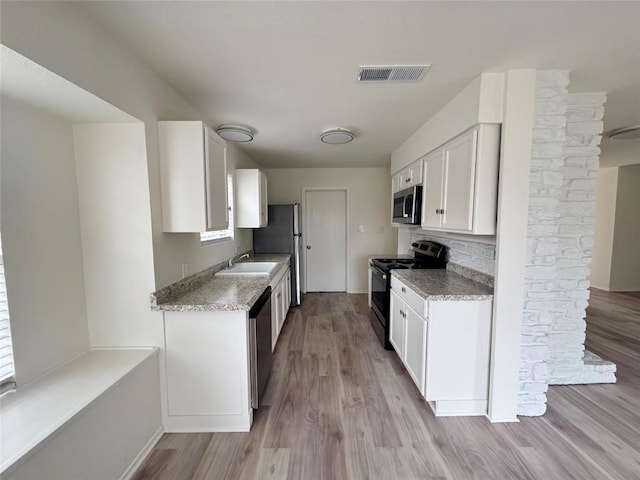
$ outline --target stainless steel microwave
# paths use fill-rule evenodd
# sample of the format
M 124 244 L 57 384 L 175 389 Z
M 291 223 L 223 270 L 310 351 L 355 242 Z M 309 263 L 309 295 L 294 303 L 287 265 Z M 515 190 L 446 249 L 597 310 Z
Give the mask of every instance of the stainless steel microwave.
M 423 187 L 418 185 L 398 192 L 393 195 L 393 215 L 392 219 L 393 223 L 398 223 L 415 225 L 419 225 L 421 221 L 422 191 Z

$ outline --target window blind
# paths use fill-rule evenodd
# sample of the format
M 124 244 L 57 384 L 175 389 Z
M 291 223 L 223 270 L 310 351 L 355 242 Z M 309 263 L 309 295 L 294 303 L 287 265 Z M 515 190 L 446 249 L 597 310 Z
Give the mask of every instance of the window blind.
M 229 212 L 229 220 L 227 229 L 208 232 L 201 232 L 200 236 L 202 244 L 207 244 L 230 240 L 234 240 L 234 194 L 233 175 L 228 173 L 227 178 L 227 188 Z
M 4 273 L 4 265 L 2 251 L 2 244 L 0 238 L 0 394 L 15 388 L 13 351 L 10 328 L 8 302 L 7 302 L 5 278 Z

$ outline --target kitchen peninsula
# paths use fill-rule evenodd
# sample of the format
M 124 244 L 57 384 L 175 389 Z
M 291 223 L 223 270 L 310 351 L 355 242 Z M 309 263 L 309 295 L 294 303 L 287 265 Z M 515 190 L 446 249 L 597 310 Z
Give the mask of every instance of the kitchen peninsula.
M 274 347 L 287 311 L 281 299 L 284 292 L 288 291 L 289 255 L 258 255 L 248 258 L 252 262 L 277 262 L 272 271 L 261 275 L 214 275 L 225 267 L 223 263 L 161 289 L 151 296 L 152 309 L 163 311 L 165 341 L 162 379 L 164 383 L 162 404 L 165 430 L 171 432 L 250 431 L 253 414 L 251 399 L 251 328 L 249 312 L 254 304 L 269 286 L 272 290 L 272 313 L 277 314 L 273 321 L 273 345 Z

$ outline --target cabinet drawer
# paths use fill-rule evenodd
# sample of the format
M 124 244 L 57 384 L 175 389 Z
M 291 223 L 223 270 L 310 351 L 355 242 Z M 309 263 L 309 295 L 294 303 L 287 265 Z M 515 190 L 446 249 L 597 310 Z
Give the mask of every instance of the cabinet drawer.
M 391 288 L 400 298 L 421 315 L 428 319 L 426 302 L 423 298 L 401 282 L 401 281 L 392 275 L 391 280 Z

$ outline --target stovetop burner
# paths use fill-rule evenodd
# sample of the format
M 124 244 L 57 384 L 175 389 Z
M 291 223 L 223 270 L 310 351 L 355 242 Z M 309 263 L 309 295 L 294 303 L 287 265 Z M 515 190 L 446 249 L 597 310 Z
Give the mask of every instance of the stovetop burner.
M 410 266 L 406 264 L 394 263 L 392 263 L 385 266 L 390 269 L 406 269 L 413 268 L 413 266 Z
M 414 263 L 414 259 L 402 258 L 386 258 L 382 259 L 375 259 L 377 262 L 385 264 L 410 264 Z

